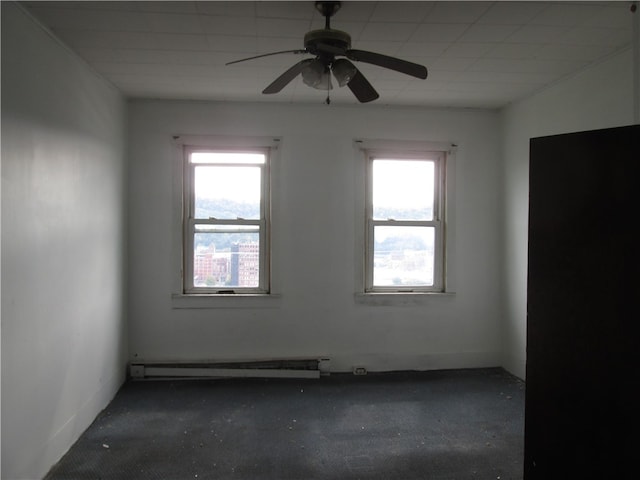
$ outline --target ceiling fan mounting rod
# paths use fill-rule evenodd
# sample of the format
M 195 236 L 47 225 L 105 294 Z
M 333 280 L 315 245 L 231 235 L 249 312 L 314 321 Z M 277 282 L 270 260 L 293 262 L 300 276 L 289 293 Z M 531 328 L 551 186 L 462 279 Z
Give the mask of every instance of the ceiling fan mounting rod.
M 330 30 L 330 18 L 340 9 L 341 5 L 341 1 L 316 1 L 315 4 L 316 9 L 325 17 L 325 28 Z

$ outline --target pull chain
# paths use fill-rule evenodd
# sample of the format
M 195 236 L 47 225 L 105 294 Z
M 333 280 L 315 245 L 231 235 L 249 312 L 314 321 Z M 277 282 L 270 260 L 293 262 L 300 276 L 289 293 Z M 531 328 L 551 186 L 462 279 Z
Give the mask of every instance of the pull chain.
M 329 106 L 331 102 L 330 98 L 331 80 L 331 72 L 330 67 L 327 67 L 327 73 L 328 77 L 327 86 L 327 96 L 325 102 Z M 327 19 L 328 21 L 328 16 Z

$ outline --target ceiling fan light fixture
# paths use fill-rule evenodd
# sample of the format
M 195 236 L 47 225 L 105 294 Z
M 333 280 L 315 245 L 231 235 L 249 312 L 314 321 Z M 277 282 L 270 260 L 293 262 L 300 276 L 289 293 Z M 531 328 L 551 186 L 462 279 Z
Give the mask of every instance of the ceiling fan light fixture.
M 327 70 L 321 75 L 319 83 L 313 88 L 315 88 L 319 90 L 329 90 L 333 89 L 333 86 L 331 80 L 330 72 Z
M 345 59 L 338 59 L 333 62 L 332 67 L 332 71 L 340 87 L 343 87 L 349 83 L 357 73 L 357 69 L 352 63 Z
M 301 73 L 302 75 L 303 83 L 313 88 L 320 90 L 329 90 L 333 88 L 329 72 L 327 68 L 318 60 L 312 62 L 303 69 Z

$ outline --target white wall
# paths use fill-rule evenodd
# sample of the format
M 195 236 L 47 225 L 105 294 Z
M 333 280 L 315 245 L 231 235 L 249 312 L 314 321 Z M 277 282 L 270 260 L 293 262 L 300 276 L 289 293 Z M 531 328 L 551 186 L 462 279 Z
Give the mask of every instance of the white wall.
M 505 239 L 504 262 L 504 280 L 505 302 L 502 328 L 504 351 L 502 365 L 517 376 L 524 378 L 526 355 L 526 298 L 527 262 L 529 143 L 530 138 L 572 132 L 628 125 L 634 122 L 633 102 L 634 92 L 633 79 L 634 56 L 632 50 L 628 49 L 558 84 L 507 108 L 502 113 L 504 176 L 504 231 Z M 606 169 L 606 158 L 602 166 Z
M 126 350 L 124 249 L 125 233 L 125 125 L 126 105 L 120 94 L 47 34 L 13 3 L 2 2 L 2 479 L 40 479 L 111 400 L 125 378 Z
M 421 369 L 496 366 L 500 364 L 500 304 L 499 159 L 498 114 L 489 111 L 404 109 L 366 105 L 348 106 L 324 105 L 320 94 L 317 105 L 234 104 L 197 102 L 135 101 L 130 104 L 131 165 L 130 198 L 130 351 L 132 361 L 170 361 L 252 359 L 323 355 L 332 359 L 332 371 L 345 371 L 362 364 L 372 370 Z M 273 169 L 272 231 L 274 283 L 281 299 L 263 308 L 174 309 L 172 303 L 180 249 L 180 219 L 171 206 L 180 164 L 172 145 L 173 134 L 276 136 L 283 138 Z M 374 306 L 357 303 L 354 296 L 361 252 L 356 247 L 363 223 L 361 215 L 363 171 L 354 159 L 353 138 L 455 142 L 459 145 L 453 177 L 457 192 L 451 200 L 449 231 L 456 231 L 451 276 L 456 278 L 454 296 L 433 296 L 410 305 Z

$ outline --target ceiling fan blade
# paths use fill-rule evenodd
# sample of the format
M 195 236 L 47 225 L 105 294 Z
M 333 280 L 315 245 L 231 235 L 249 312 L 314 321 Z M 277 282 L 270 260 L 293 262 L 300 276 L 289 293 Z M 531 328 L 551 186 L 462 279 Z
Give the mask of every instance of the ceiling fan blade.
M 361 103 L 365 103 L 378 99 L 379 95 L 373 87 L 359 70 L 356 69 L 356 75 L 351 79 L 347 85 L 352 92 Z
M 412 76 L 423 79 L 427 79 L 427 70 L 424 66 L 407 61 L 381 54 L 366 51 L 350 49 L 346 51 L 346 55 L 349 59 L 372 64 L 397 71 Z
M 272 94 L 280 92 L 283 88 L 293 80 L 297 75 L 301 73 L 304 68 L 311 62 L 315 61 L 315 59 L 304 59 L 294 65 L 277 78 L 269 85 L 263 90 L 262 94 Z
M 225 65 L 230 65 L 246 61 L 264 57 L 281 54 L 287 53 L 291 53 L 298 54 L 308 53 L 306 49 L 299 49 L 295 50 L 290 50 L 274 52 L 250 57 L 237 60 L 226 63 Z

